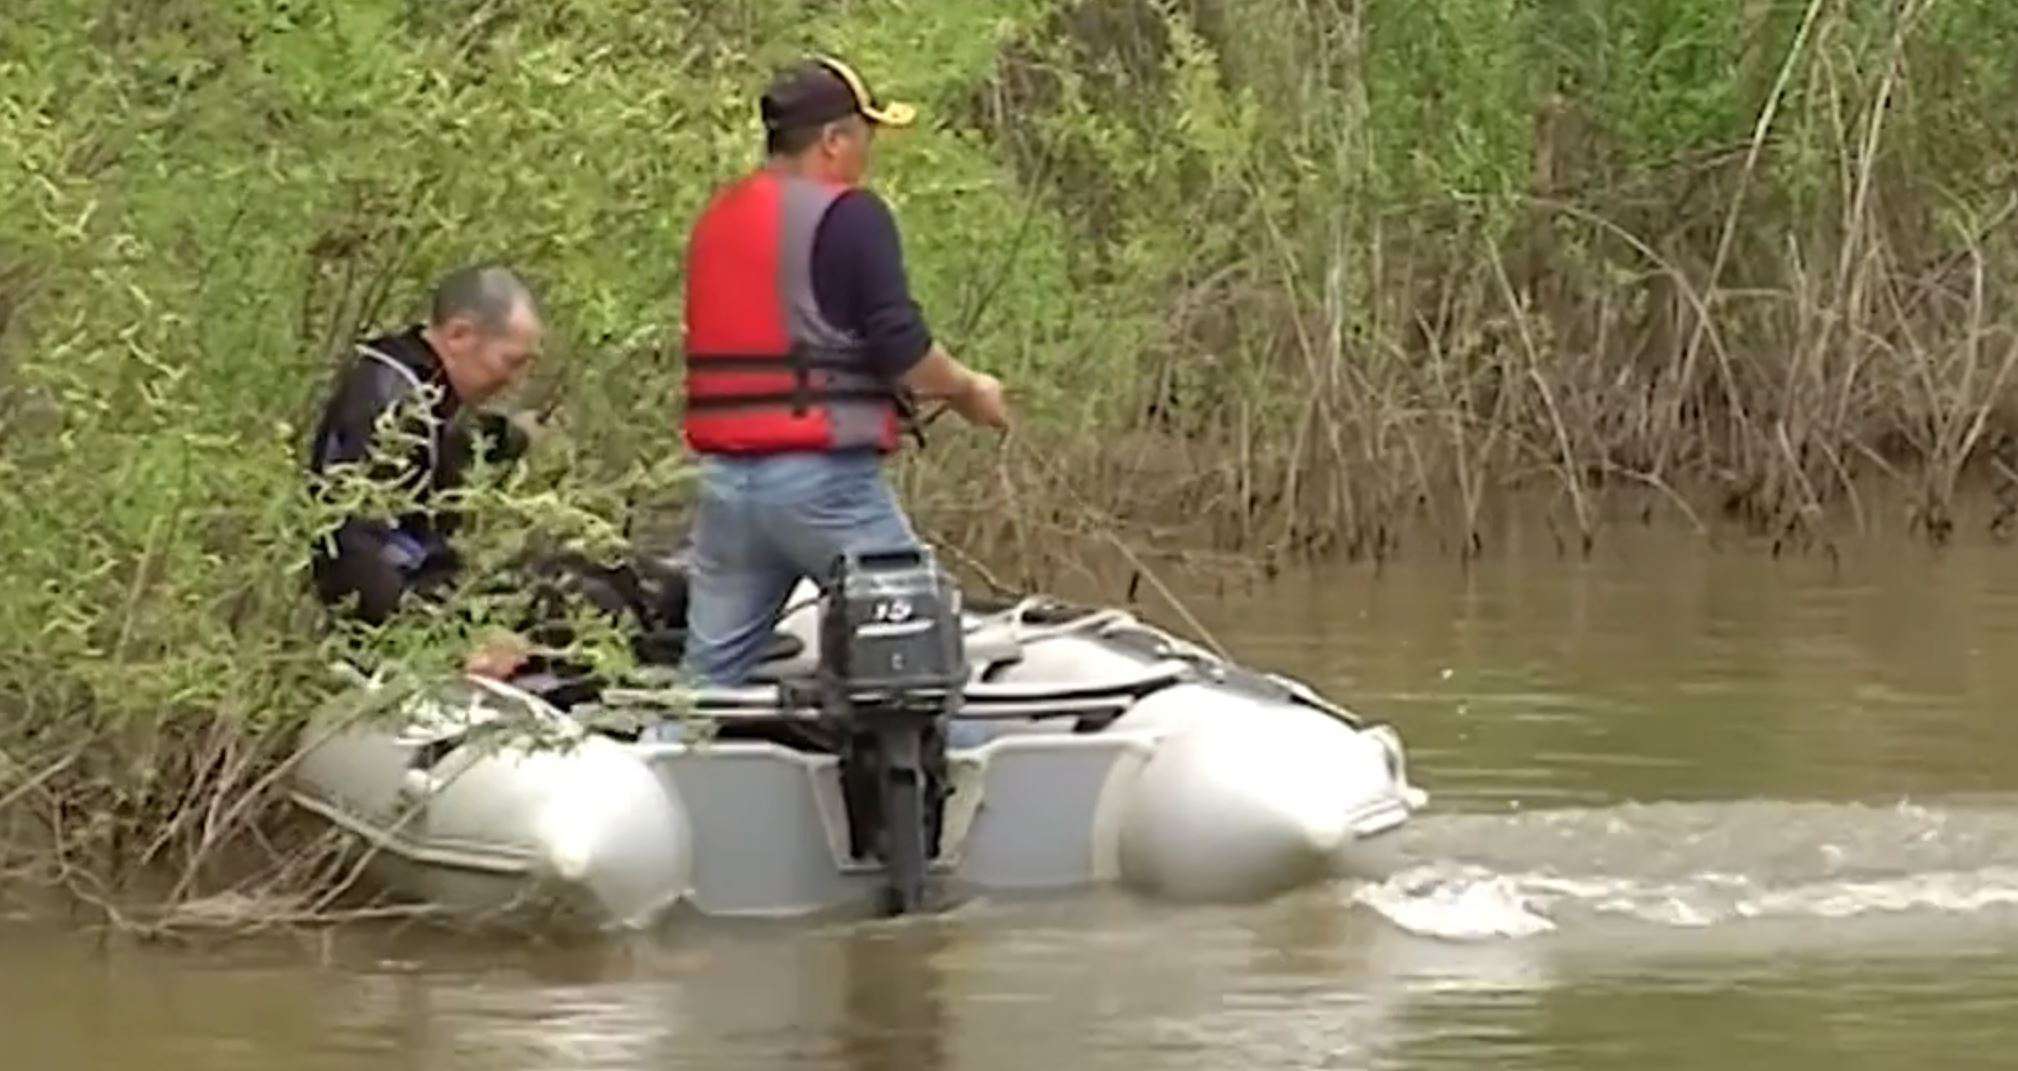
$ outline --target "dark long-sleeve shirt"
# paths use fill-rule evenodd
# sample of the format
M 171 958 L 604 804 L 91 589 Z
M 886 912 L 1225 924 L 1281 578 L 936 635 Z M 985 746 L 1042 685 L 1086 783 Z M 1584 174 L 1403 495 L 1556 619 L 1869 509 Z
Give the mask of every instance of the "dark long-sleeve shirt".
M 898 228 L 888 206 L 872 192 L 857 188 L 842 195 L 830 205 L 815 234 L 812 270 L 814 296 L 826 320 L 865 339 L 868 362 L 879 375 L 893 381 L 904 375 L 929 352 L 934 339 L 909 288 Z

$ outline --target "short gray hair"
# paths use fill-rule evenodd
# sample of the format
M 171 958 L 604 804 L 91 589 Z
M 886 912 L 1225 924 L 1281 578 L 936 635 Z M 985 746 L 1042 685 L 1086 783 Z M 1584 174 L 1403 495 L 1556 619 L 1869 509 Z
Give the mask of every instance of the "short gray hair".
M 521 305 L 537 315 L 538 306 L 529 286 L 511 269 L 495 265 L 475 265 L 458 269 L 448 275 L 437 285 L 432 298 L 431 323 L 439 326 L 457 317 L 470 317 L 485 333 L 495 334 L 504 330 L 513 312 Z

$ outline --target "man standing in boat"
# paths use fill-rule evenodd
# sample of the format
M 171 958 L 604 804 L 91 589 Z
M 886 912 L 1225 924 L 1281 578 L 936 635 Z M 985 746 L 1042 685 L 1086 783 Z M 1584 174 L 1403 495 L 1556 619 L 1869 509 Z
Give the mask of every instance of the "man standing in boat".
M 856 73 L 835 59 L 821 58 L 796 65 L 776 76 L 760 102 L 769 159 L 753 174 L 719 192 L 694 227 L 687 255 L 685 320 L 686 402 L 683 431 L 687 447 L 700 457 L 700 492 L 692 532 L 686 668 L 699 679 L 726 686 L 742 682 L 759 659 L 790 590 L 803 576 L 824 576 L 833 559 L 851 550 L 913 546 L 917 541 L 880 467 L 900 443 L 900 389 L 942 400 L 971 423 L 1006 430 L 1009 416 L 1000 381 L 962 365 L 935 342 L 909 289 L 895 220 L 878 196 L 861 187 L 878 127 L 908 127 L 916 117 L 910 105 L 879 103 Z

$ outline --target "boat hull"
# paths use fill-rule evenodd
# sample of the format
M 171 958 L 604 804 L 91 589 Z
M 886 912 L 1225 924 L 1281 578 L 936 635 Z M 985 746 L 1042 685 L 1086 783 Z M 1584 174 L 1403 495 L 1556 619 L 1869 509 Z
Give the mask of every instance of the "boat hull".
M 292 784 L 296 801 L 356 835 L 376 857 L 372 870 L 393 892 L 462 913 L 562 909 L 603 926 L 644 927 L 677 903 L 721 916 L 791 916 L 872 905 L 884 878 L 879 864 L 850 855 L 837 758 L 763 742 L 625 743 L 590 734 L 560 752 L 522 744 L 467 743 L 420 770 L 396 733 L 361 726 L 329 737 L 304 758 Z M 1058 890 L 1113 883 L 1161 899 L 1226 901 L 1260 898 L 1330 875 L 1384 872 L 1378 838 L 1420 804 L 1404 780 L 1388 773 L 1382 743 L 1342 726 L 1307 724 L 1263 734 L 1208 725 L 1177 729 L 1113 727 L 1098 734 L 1008 732 L 948 755 L 951 790 L 934 868 L 936 879 L 962 894 Z
M 1380 838 L 1426 803 L 1408 780 L 1398 736 L 1326 703 L 1297 682 L 1230 668 L 1122 616 L 1063 631 L 1027 631 L 1006 644 L 976 632 L 969 650 L 1006 652 L 977 658 L 966 706 L 949 731 L 948 794 L 932 872 L 955 895 L 1057 890 L 1114 884 L 1155 898 L 1191 901 L 1253 900 L 1336 875 L 1378 876 L 1391 868 Z M 880 864 L 852 853 L 836 755 L 759 739 L 715 737 L 734 701 L 705 718 L 672 719 L 633 742 L 600 734 L 537 698 L 510 686 L 472 681 L 408 703 L 391 717 L 319 725 L 290 782 L 297 802 L 357 836 L 374 856 L 374 870 L 394 892 L 462 912 L 561 907 L 609 927 L 647 926 L 677 904 L 721 916 L 789 916 L 872 906 L 885 882 Z

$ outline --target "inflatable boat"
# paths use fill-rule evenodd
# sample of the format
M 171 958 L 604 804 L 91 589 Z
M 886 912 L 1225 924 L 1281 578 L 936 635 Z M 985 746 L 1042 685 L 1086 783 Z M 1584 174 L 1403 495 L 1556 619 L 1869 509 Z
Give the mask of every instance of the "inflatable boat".
M 1073 607 L 1040 597 L 988 608 L 952 605 L 958 637 L 954 685 L 928 717 L 915 814 L 860 786 L 858 752 L 817 683 L 835 655 L 835 587 L 806 584 L 793 596 L 755 682 L 735 689 L 683 689 L 672 674 L 583 691 L 553 679 L 459 680 L 427 694 L 399 697 L 390 716 L 329 715 L 309 728 L 288 788 L 298 805 L 357 836 L 389 890 L 458 913 L 556 907 L 605 927 L 647 927 L 678 906 L 716 916 L 778 916 L 861 909 L 887 896 L 912 824 L 916 862 L 936 901 L 1116 884 L 1149 897 L 1199 901 L 1254 900 L 1327 877 L 1384 873 L 1382 835 L 1405 822 L 1427 799 L 1409 780 L 1398 734 L 1327 701 L 1298 680 L 1244 668 L 1121 610 Z M 884 599 L 857 630 L 885 637 L 919 632 Z

